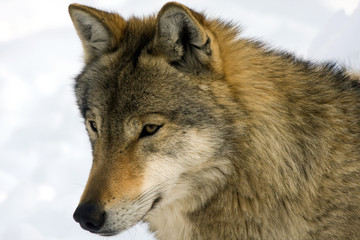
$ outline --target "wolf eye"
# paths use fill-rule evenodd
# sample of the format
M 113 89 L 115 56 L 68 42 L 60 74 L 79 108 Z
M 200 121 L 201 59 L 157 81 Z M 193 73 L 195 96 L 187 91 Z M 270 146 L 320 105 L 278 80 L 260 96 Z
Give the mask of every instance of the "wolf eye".
M 90 127 L 93 132 L 97 132 L 97 128 L 96 123 L 95 121 L 89 121 L 89 123 Z
M 162 125 L 148 124 L 144 126 L 141 133 L 140 134 L 140 135 L 139 139 L 140 138 L 153 135 L 162 127 Z

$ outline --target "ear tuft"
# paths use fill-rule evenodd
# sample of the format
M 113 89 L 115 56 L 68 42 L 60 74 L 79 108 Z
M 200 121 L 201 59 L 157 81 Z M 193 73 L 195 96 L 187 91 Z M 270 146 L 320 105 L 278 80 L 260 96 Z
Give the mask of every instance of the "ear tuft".
M 203 17 L 199 14 L 178 3 L 171 2 L 164 5 L 164 6 L 159 13 L 157 19 L 157 31 L 155 39 L 158 51 L 166 55 L 170 62 L 186 71 L 191 71 L 195 70 L 198 71 L 205 66 L 209 62 L 212 52 L 210 45 L 211 40 L 205 28 L 201 23 Z
M 106 12 L 82 5 L 78 4 L 71 4 L 69 7 L 69 13 L 70 15 L 76 30 L 82 42 L 85 53 L 85 61 L 88 62 L 104 53 L 108 52 L 114 49 L 117 45 L 121 37 L 123 31 L 126 25 L 126 21 L 118 15 L 116 14 Z

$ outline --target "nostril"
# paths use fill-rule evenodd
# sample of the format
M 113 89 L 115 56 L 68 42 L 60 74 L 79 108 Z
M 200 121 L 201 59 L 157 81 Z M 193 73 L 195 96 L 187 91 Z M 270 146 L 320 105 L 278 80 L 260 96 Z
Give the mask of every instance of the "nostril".
M 87 222 L 86 225 L 86 227 L 90 229 L 94 229 L 98 227 L 99 226 L 95 226 L 94 223 L 90 222 Z
M 102 213 L 100 214 L 99 215 L 94 217 L 93 219 L 88 219 L 90 220 L 85 223 L 87 229 L 94 230 L 98 230 L 103 226 L 105 217 L 105 213 Z
M 101 229 L 104 224 L 105 220 L 105 212 L 100 209 L 100 208 L 93 204 L 80 204 L 74 213 L 73 217 L 75 221 L 79 223 L 82 228 L 91 232 L 97 232 Z

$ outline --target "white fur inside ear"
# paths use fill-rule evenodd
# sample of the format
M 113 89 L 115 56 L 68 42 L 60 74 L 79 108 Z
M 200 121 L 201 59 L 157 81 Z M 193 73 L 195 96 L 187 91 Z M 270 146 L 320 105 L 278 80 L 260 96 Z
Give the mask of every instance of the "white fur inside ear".
M 79 36 L 83 43 L 86 53 L 91 56 L 95 56 L 109 49 L 110 42 L 110 36 L 109 32 L 105 26 L 99 20 L 88 13 L 80 10 L 72 10 L 71 14 L 75 27 Z

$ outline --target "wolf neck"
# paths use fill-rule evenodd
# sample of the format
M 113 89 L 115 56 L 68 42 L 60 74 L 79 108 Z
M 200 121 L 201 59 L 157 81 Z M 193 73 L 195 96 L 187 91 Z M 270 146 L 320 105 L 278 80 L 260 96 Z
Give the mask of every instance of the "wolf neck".
M 193 212 L 184 212 L 182 204 L 170 204 L 162 208 L 156 209 L 155 217 L 150 221 L 150 230 L 155 233 L 156 238 L 160 240 L 181 240 L 185 239 L 189 240 L 194 239 L 198 240 L 205 239 L 209 240 L 228 239 L 287 239 L 291 236 L 295 239 L 300 239 L 300 235 L 306 232 L 306 226 L 301 219 L 289 219 L 288 210 L 284 202 L 273 207 L 277 207 L 277 211 L 270 211 L 267 205 L 272 203 L 265 203 L 261 198 L 246 198 L 234 188 L 225 188 L 214 195 L 205 205 Z M 295 223 L 298 227 L 296 229 L 291 226 Z

